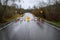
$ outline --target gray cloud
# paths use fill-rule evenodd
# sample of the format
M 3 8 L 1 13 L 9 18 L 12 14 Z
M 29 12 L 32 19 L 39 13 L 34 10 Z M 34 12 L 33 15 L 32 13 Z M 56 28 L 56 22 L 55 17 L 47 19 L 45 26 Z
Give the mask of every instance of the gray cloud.
M 35 6 L 38 8 L 38 7 L 42 7 L 43 6 L 44 7 L 45 5 L 46 7 L 49 2 L 49 0 L 21 0 L 19 3 L 19 0 L 15 0 L 15 4 L 17 5 L 16 8 L 18 6 L 19 9 L 21 4 L 21 7 L 25 9 L 32 8 Z M 56 2 L 54 0 L 50 0 L 50 5 L 54 4 Z M 11 1 L 13 0 L 9 0 L 8 3 L 9 6 L 11 6 L 13 2 Z M 2 4 L 3 4 L 5 0 L 1 0 Z M 58 0 L 58 1 L 59 1 L 60 0 Z

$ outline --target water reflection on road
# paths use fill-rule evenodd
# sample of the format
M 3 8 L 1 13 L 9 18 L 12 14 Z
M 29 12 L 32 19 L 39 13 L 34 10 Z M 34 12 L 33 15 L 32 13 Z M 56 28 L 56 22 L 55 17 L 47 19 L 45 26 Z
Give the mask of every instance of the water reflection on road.
M 43 23 L 38 24 L 38 22 L 32 21 L 26 22 L 28 21 L 22 21 L 22 22 L 21 24 L 19 20 L 18 22 L 14 22 L 9 25 L 8 26 L 7 28 L 1 31 L 0 32 L 0 40 L 60 40 L 60 31 L 55 29 L 56 28 L 50 27 L 50 25 L 47 25 L 49 24 L 45 22 Z M 33 15 L 29 13 L 30 14 L 26 13 L 28 14 L 25 13 L 25 15 L 23 17 L 24 20 L 28 15 L 32 20 L 34 17 Z

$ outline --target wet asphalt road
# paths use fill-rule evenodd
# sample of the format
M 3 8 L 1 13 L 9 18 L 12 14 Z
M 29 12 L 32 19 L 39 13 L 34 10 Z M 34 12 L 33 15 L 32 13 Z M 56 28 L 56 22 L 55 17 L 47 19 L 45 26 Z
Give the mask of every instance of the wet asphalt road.
M 25 21 L 24 23 L 24 20 L 21 24 L 20 22 L 20 21 L 16 23 L 14 22 L 9 25 L 8 26 L 7 28 L 0 31 L 0 40 L 60 40 L 60 31 L 52 27 L 51 27 L 46 23 L 45 22 L 40 24 L 40 25 L 34 21 L 27 22 Z
M 45 23 L 47 22 L 41 23 L 34 21 L 26 22 L 28 21 L 20 21 L 16 22 L 13 22 L 8 25 L 7 28 L 4 29 L 0 31 L 0 40 L 60 40 L 60 31 L 50 26 L 53 26 L 48 24 L 49 23 Z

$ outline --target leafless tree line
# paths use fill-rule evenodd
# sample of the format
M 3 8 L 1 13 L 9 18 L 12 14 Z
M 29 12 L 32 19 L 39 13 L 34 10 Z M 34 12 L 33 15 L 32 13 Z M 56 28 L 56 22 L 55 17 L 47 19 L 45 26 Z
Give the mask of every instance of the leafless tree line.
M 2 6 L 2 4 L 1 0 L 0 1 L 1 5 L 0 6 L 0 21 L 3 22 L 7 20 L 5 19 L 8 19 L 13 16 L 16 15 L 15 10 L 16 10 L 15 6 L 18 6 L 14 4 L 15 0 L 11 0 L 13 2 L 12 5 L 13 6 L 8 6 L 8 2 L 9 0 L 2 0 L 4 1 Z M 20 1 L 21 0 L 19 0 L 19 1 Z
M 60 20 L 60 2 L 59 4 L 60 0 L 53 0 L 54 2 L 54 4 L 53 5 L 49 5 L 51 2 L 51 0 L 48 1 L 48 5 L 45 9 L 46 17 L 46 19 L 58 21 Z

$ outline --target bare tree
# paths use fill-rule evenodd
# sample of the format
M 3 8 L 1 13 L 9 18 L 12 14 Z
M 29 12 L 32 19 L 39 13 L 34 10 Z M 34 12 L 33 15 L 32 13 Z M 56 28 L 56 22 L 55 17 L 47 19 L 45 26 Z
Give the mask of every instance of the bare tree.
M 12 0 L 13 2 L 14 5 L 15 0 Z
M 16 1 L 14 0 L 10 0 L 13 2 L 12 5 L 13 6 L 15 6 L 14 2 Z
M 8 0 L 5 0 L 3 4 L 7 6 Z

